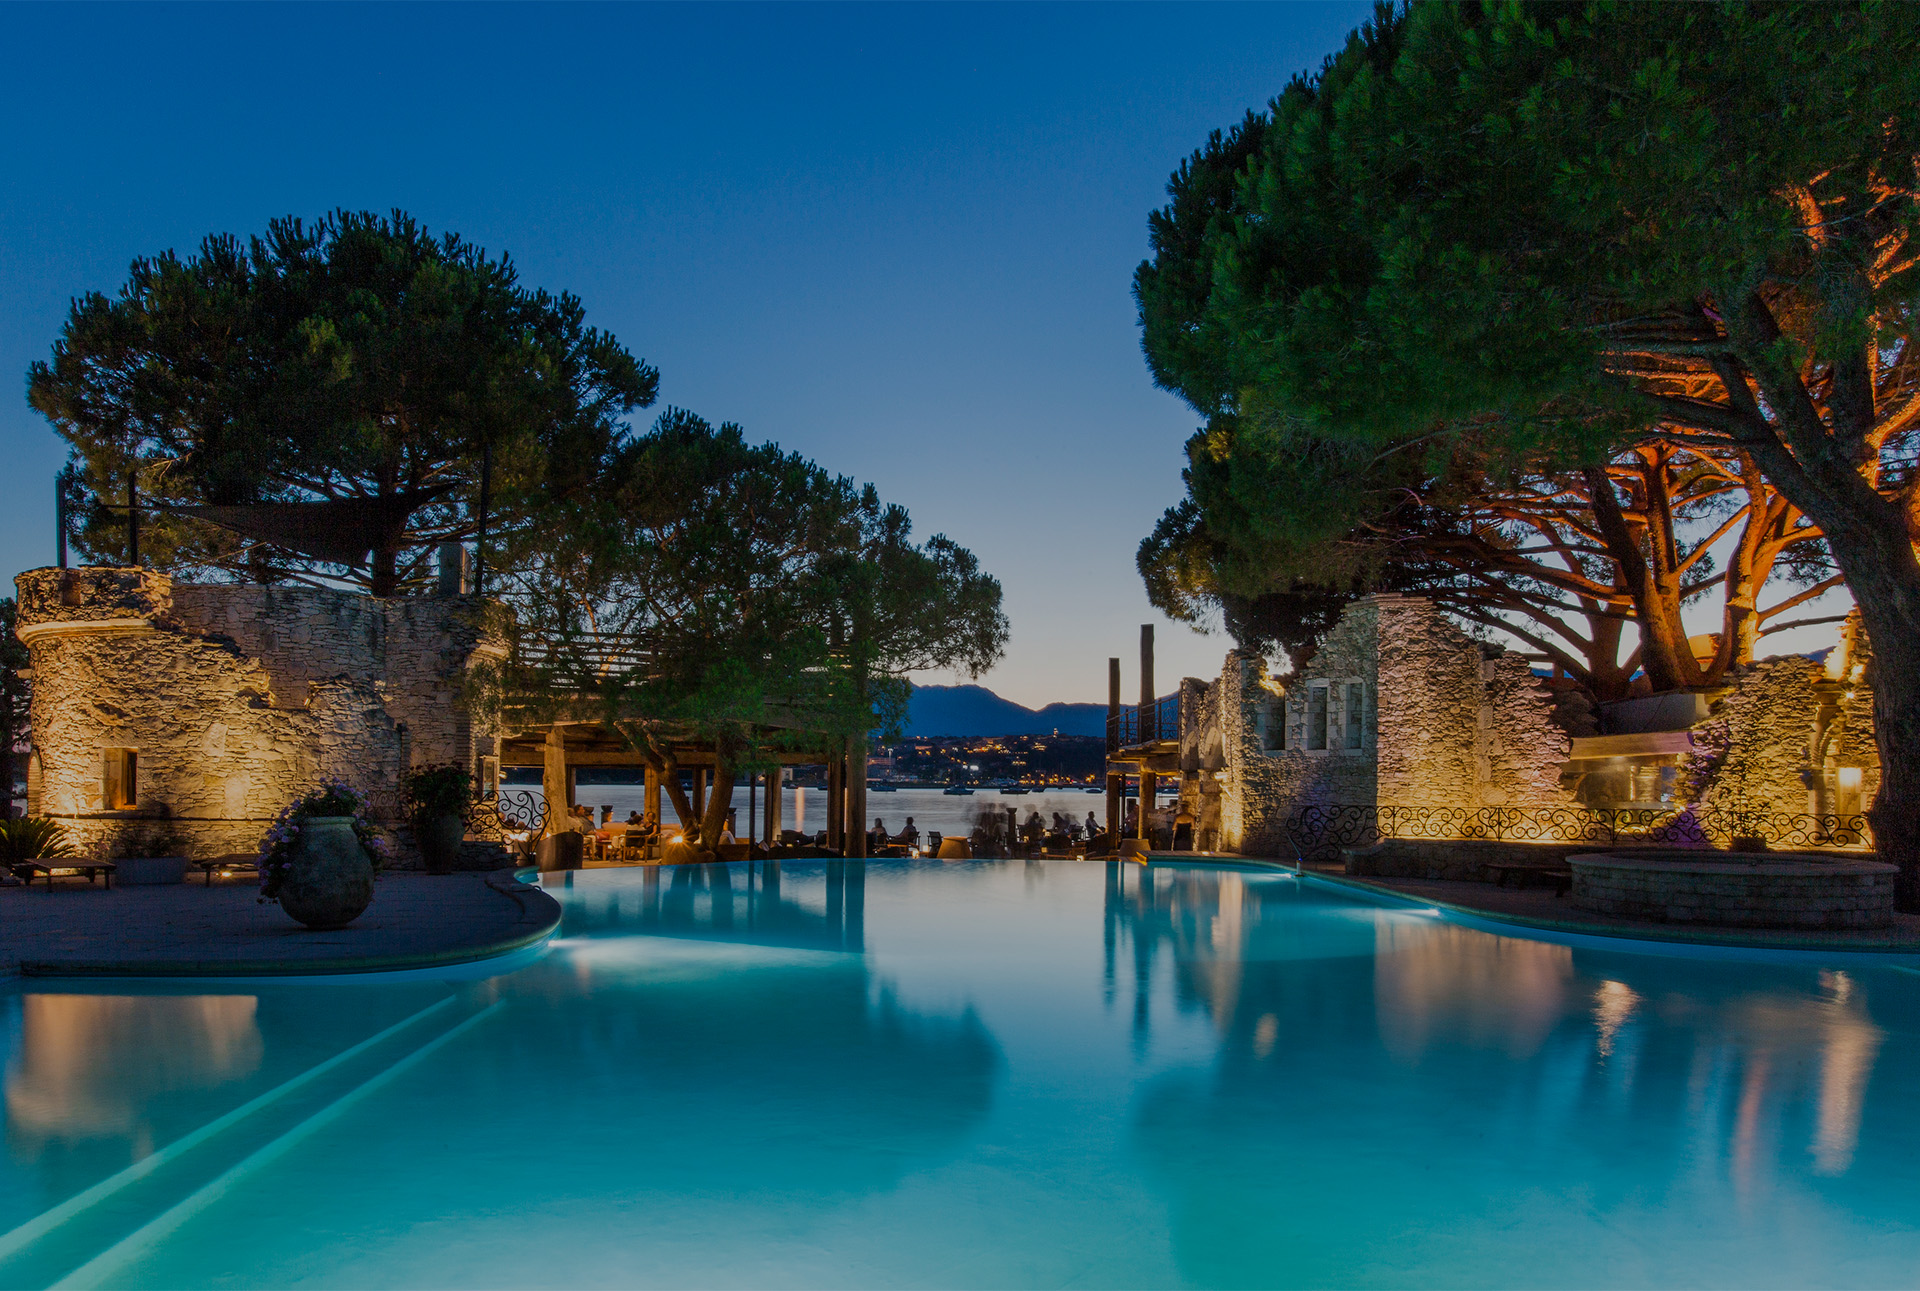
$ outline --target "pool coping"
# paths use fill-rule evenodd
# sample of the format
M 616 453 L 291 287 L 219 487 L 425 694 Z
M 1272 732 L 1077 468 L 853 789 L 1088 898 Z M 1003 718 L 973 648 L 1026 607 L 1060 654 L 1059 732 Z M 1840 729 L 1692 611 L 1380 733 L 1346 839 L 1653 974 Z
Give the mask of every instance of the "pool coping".
M 509 955 L 548 940 L 559 929 L 563 911 L 558 901 L 540 888 L 521 882 L 510 869 L 482 875 L 485 888 L 512 901 L 520 914 L 503 934 L 435 950 L 303 958 L 215 959 L 144 957 L 76 959 L 41 958 L 20 960 L 14 971 L 21 978 L 194 978 L 236 978 L 330 976 L 451 967 Z
M 1837 939 L 1785 929 L 1761 930 L 1773 935 L 1761 937 L 1745 935 L 1736 930 L 1685 930 L 1654 925 L 1597 923 L 1584 920 L 1559 920 L 1485 909 L 1426 895 L 1411 893 L 1356 877 L 1303 868 L 1277 859 L 1245 857 L 1208 857 L 1177 853 L 1155 853 L 1148 856 L 1148 863 L 1208 866 L 1237 865 L 1293 875 L 1423 909 L 1436 909 L 1477 922 L 1559 934 L 1674 945 L 1770 951 L 1841 953 L 1920 957 L 1920 943 Z

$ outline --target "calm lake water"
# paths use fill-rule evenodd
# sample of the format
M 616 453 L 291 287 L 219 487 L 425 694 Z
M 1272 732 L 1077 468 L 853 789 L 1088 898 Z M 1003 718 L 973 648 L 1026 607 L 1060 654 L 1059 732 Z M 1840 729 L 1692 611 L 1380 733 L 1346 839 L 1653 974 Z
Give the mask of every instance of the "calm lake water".
M 547 954 L 455 975 L 186 985 L 16 983 L 5 999 L 5 1141 L 0 1176 L 0 1285 L 227 1286 L 1501 1286 L 1906 1286 L 1920 1269 L 1920 979 L 1901 960 L 1686 954 L 1502 936 L 1267 871 L 1014 860 L 1006 862 L 824 862 L 547 875 L 567 915 Z
M 1105 812 L 1104 791 L 1094 794 L 1078 791 L 1001 795 L 985 789 L 970 797 L 946 795 L 939 789 L 900 789 L 892 792 L 868 793 L 868 826 L 878 816 L 894 834 L 902 830 L 909 816 L 923 835 L 932 830 L 948 835 L 970 833 L 981 812 L 1016 808 L 1023 823 L 1031 810 L 1038 810 L 1048 824 L 1057 810 L 1084 824 L 1088 811 L 1103 823 Z M 782 827 L 815 834 L 826 827 L 826 790 L 789 788 L 782 791 Z M 583 784 L 577 787 L 576 802 L 599 809 L 602 805 L 613 806 L 616 819 L 625 820 L 629 812 L 644 810 L 644 786 Z M 743 826 L 748 817 L 748 795 L 745 788 L 737 788 L 732 798 Z M 539 785 L 510 785 L 508 792 L 529 792 L 539 798 Z M 663 811 L 670 824 L 676 820 L 671 806 L 663 797 Z

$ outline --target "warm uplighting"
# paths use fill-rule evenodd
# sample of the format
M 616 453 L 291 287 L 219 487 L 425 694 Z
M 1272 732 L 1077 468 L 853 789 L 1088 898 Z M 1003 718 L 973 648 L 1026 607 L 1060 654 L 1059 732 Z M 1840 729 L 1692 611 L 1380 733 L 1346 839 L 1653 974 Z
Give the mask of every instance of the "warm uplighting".
M 1862 787 L 1863 769 L 1856 766 L 1842 766 L 1837 769 L 1837 786 L 1844 791 L 1857 791 Z

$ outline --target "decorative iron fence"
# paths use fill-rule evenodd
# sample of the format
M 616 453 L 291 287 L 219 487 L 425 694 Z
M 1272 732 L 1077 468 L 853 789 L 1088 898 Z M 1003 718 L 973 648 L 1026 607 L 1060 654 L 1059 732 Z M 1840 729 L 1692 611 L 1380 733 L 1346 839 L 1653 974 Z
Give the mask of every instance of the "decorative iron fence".
M 1453 807 L 1408 807 L 1388 805 L 1307 805 L 1286 820 L 1285 829 L 1301 862 L 1338 860 L 1342 848 L 1365 847 L 1387 839 L 1531 842 L 1730 849 L 1750 848 L 1755 841 L 1768 847 L 1871 850 L 1872 838 L 1863 814 L 1807 814 L 1743 808 L 1687 807 L 1664 809 Z
M 547 823 L 547 807 L 543 796 L 530 790 L 501 790 L 496 793 L 475 798 L 470 802 L 467 817 L 468 829 L 474 836 L 488 841 L 507 842 L 508 833 L 536 835 L 544 831 Z
M 1108 721 L 1108 750 L 1159 740 L 1179 739 L 1181 729 L 1180 694 L 1175 692 L 1157 699 L 1148 709 L 1148 724 L 1145 734 L 1141 733 L 1141 705 L 1122 705 L 1116 718 L 1110 717 Z

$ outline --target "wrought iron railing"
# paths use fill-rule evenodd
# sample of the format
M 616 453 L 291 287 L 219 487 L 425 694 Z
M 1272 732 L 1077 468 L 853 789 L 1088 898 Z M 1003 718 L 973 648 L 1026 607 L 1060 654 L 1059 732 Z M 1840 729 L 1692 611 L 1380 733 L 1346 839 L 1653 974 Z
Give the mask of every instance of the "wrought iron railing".
M 1388 805 L 1306 805 L 1285 821 L 1284 826 L 1301 862 L 1338 860 L 1342 848 L 1366 847 L 1387 839 L 1479 840 L 1746 850 L 1759 843 L 1767 847 L 1870 850 L 1873 844 L 1865 815 L 1788 813 L 1755 808 L 1681 807 L 1662 809 L 1575 807 L 1518 808 L 1496 807 L 1408 807 Z
M 547 823 L 547 807 L 543 795 L 527 790 L 502 789 L 495 793 L 474 798 L 469 804 L 467 822 L 469 830 L 475 837 L 496 842 L 506 842 L 508 833 L 538 835 L 544 831 Z
M 1117 716 L 1108 718 L 1108 749 L 1128 747 L 1155 740 L 1173 740 L 1179 738 L 1181 729 L 1180 698 L 1178 691 L 1158 699 L 1148 707 L 1148 724 L 1145 734 L 1141 733 L 1141 705 L 1122 705 Z

